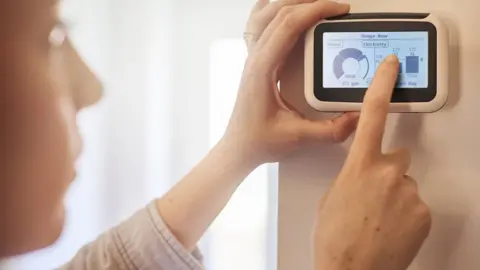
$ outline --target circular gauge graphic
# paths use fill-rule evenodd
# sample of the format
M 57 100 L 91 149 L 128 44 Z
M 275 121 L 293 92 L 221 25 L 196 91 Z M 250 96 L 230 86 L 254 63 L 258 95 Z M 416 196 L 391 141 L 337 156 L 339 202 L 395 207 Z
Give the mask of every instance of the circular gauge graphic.
M 335 76 L 339 79 L 365 79 L 368 74 L 369 70 L 369 63 L 368 58 L 364 55 L 362 51 L 355 48 L 346 48 L 339 52 L 339 53 L 335 58 L 333 62 L 333 69 Z

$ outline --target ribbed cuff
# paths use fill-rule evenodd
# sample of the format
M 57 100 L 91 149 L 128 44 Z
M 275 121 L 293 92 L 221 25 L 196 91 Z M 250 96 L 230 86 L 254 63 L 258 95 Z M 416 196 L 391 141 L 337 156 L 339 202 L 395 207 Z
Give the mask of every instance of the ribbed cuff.
M 127 264 L 135 270 L 149 270 L 153 269 L 178 270 L 204 270 L 202 263 L 203 259 L 200 252 L 197 248 L 190 254 L 173 235 L 165 224 L 156 207 L 155 201 L 152 201 L 146 208 L 139 211 L 134 216 L 117 228 L 116 240 L 119 249 Z

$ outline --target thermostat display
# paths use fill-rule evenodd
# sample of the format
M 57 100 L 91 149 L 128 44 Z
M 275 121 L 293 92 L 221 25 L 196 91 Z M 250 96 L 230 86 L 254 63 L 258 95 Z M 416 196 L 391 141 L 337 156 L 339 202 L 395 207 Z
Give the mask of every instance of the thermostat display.
M 396 88 L 428 88 L 428 32 L 424 31 L 416 31 L 414 32 L 329 32 L 323 33 L 323 70 L 324 74 L 323 79 L 323 87 L 328 88 L 363 88 L 368 87 L 375 73 L 378 66 L 389 54 L 396 54 L 400 61 L 399 75 Z

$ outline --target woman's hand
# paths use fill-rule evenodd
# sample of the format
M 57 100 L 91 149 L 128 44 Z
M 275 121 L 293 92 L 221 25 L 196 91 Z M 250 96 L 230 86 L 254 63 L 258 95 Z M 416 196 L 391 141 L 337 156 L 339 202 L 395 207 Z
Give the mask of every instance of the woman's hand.
M 431 218 L 428 207 L 420 198 L 415 180 L 406 175 L 410 164 L 409 151 L 399 150 L 384 155 L 381 150 L 384 129 L 392 93 L 398 74 L 398 60 L 393 56 L 379 66 L 372 84 L 366 94 L 354 142 L 344 167 L 320 206 L 317 221 L 315 236 L 315 255 L 316 269 L 394 270 L 404 270 L 410 265 L 429 233 L 431 222 Z
M 283 0 L 271 2 L 268 0 L 257 0 L 256 4 L 253 7 L 245 28 L 245 32 L 244 36 L 247 47 L 249 51 L 253 48 L 258 40 L 262 35 L 264 31 L 272 21 L 277 15 L 281 9 L 285 7 L 308 3 L 313 3 L 319 0 Z
M 346 114 L 333 120 L 316 122 L 305 119 L 297 112 L 289 107 L 280 97 L 277 85 L 279 69 L 302 33 L 323 18 L 348 12 L 350 6 L 328 1 L 302 1 L 281 1 L 270 4 L 261 1 L 254 10 L 271 9 L 272 11 L 257 14 L 270 14 L 263 21 L 263 16 L 256 16 L 257 20 L 267 22 L 266 26 L 257 28 L 261 37 L 250 54 L 246 63 L 236 104 L 226 132 L 222 139 L 196 167 L 192 170 L 171 190 L 157 202 L 157 208 L 165 222 L 175 236 L 186 249 L 192 250 L 207 228 L 226 204 L 237 188 L 256 166 L 264 162 L 275 161 L 307 141 L 340 142 L 349 136 L 355 128 L 358 116 L 354 114 Z
M 255 38 L 248 42 L 249 54 L 245 66 L 235 107 L 223 140 L 235 146 L 235 150 L 257 164 L 277 161 L 294 150 L 306 143 L 311 141 L 334 143 L 342 142 L 355 130 L 358 118 L 358 113 L 346 113 L 332 120 L 314 121 L 305 118 L 281 97 L 278 86 L 280 71 L 292 49 L 304 32 L 324 18 L 349 12 L 349 5 L 330 1 L 296 0 L 286 0 L 269 3 L 264 0 L 259 0 L 253 11 L 247 26 L 247 36 L 260 36 L 257 43 Z

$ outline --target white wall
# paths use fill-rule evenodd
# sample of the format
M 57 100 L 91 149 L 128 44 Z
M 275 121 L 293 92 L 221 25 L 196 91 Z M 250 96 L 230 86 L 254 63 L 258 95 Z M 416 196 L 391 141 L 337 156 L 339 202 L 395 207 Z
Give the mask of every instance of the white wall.
M 480 245 L 480 202 L 477 198 L 480 189 L 478 160 L 480 129 L 478 118 L 480 108 L 477 104 L 480 99 L 478 68 L 480 60 L 480 32 L 475 30 L 478 26 L 478 12 L 480 2 L 473 0 L 415 0 L 393 1 L 369 0 L 351 0 L 353 11 L 410 11 L 414 12 L 433 11 L 441 15 L 449 27 L 451 34 L 451 51 L 450 76 L 452 81 L 450 86 L 451 96 L 447 106 L 441 112 L 427 115 L 412 114 L 406 115 L 391 115 L 388 122 L 385 146 L 406 146 L 412 150 L 413 160 L 411 175 L 418 180 L 421 193 L 431 208 L 433 215 L 433 229 L 420 254 L 410 269 L 415 270 L 470 270 L 479 269 L 480 259 L 478 252 Z M 317 148 L 304 151 L 280 163 L 279 212 L 279 270 L 312 269 L 311 231 L 318 200 L 324 193 L 338 172 L 344 160 L 349 142 L 341 146 Z M 287 67 L 288 71 L 282 80 L 282 90 L 285 97 L 312 118 L 322 116 L 308 108 L 302 95 L 302 62 L 302 49 L 298 48 Z
M 208 93 L 209 85 L 209 71 L 208 66 L 210 46 L 215 40 L 227 38 L 242 38 L 244 23 L 248 17 L 249 11 L 254 2 L 253 0 L 243 1 L 233 1 L 210 0 L 200 1 L 180 0 L 176 2 L 174 15 L 177 20 L 174 28 L 175 44 L 176 51 L 173 66 L 175 91 L 173 95 L 174 101 L 174 114 L 179 116 L 178 121 L 174 123 L 174 139 L 176 147 L 173 161 L 174 175 L 178 178 L 188 171 L 204 154 L 208 149 L 209 135 L 208 137 L 209 99 Z M 196 140 L 188 140 L 190 134 L 197 134 Z
M 109 196 L 105 219 L 112 225 L 127 217 L 140 207 L 167 190 L 173 182 L 170 162 L 172 153 L 171 140 L 172 132 L 170 128 L 172 121 L 172 84 L 170 68 L 172 64 L 173 41 L 171 28 L 174 23 L 172 14 L 173 10 L 172 1 L 110 1 L 109 6 L 109 17 L 111 30 L 106 37 L 109 43 L 109 71 L 106 83 L 108 91 L 105 96 L 106 105 L 108 113 L 105 122 L 107 132 L 105 142 L 108 150 L 105 157 L 106 162 L 105 173 L 108 180 L 104 187 L 104 196 Z M 113 185 L 118 188 L 112 190 Z

